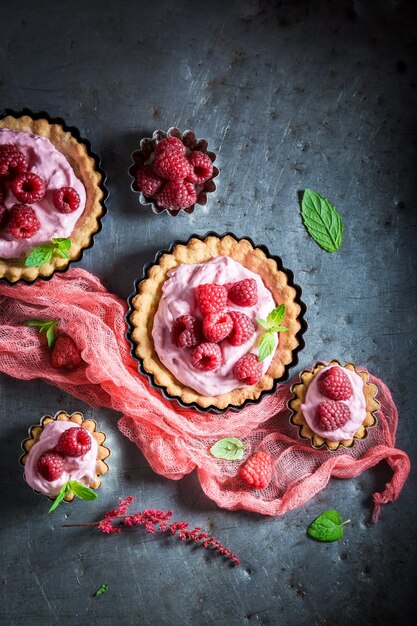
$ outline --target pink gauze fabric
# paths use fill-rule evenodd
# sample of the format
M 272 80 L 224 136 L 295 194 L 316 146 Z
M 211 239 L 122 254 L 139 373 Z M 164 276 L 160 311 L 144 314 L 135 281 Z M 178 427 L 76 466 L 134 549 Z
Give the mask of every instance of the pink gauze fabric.
M 130 347 L 125 337 L 126 304 L 116 296 L 107 292 L 96 277 L 81 269 L 72 269 L 64 274 L 57 274 L 49 281 L 38 281 L 31 285 L 20 284 L 10 285 L 0 281 L 0 371 L 20 379 L 41 378 L 80 399 L 94 407 L 107 407 L 124 414 L 118 423 L 120 431 L 139 447 L 155 472 L 171 479 L 179 479 L 196 468 L 203 491 L 221 507 L 234 510 L 244 509 L 270 515 L 280 515 L 305 503 L 328 484 L 330 477 L 351 478 L 384 460 L 390 465 L 394 475 L 382 492 L 374 494 L 374 522 L 379 518 L 381 506 L 397 498 L 407 478 L 410 468 L 409 458 L 404 452 L 394 447 L 398 415 L 389 390 L 383 382 L 372 376 L 370 380 L 378 386 L 381 408 L 378 412 L 378 425 L 370 430 L 368 438 L 358 442 L 350 449 L 341 448 L 336 452 L 313 449 L 309 442 L 298 437 L 298 429 L 289 423 L 289 411 L 286 404 L 290 396 L 290 383 L 280 385 L 275 393 L 265 397 L 260 404 L 223 415 L 205 414 L 181 408 L 177 403 L 165 400 L 137 371 L 137 364 L 130 354 Z M 236 474 L 242 462 L 217 460 L 210 455 L 209 449 L 219 438 L 234 435 L 247 443 L 246 456 L 259 449 L 268 451 L 275 459 L 273 479 L 269 487 L 260 492 L 246 488 Z M 25 326 L 25 322 L 34 319 L 59 319 L 59 332 L 70 335 L 81 350 L 84 364 L 75 371 L 66 372 L 52 367 L 45 339 L 34 329 Z

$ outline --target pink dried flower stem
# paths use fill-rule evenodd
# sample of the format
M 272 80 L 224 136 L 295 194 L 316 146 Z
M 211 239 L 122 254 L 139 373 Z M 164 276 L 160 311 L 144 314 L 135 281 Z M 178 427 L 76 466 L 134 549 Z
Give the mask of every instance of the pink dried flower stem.
M 193 529 L 189 529 L 189 525 L 186 521 L 169 522 L 174 512 L 170 511 L 166 512 L 160 510 L 150 509 L 131 515 L 127 515 L 128 508 L 134 501 L 133 495 L 124 499 L 120 499 L 118 507 L 110 511 L 106 512 L 103 519 L 95 522 L 76 524 L 64 524 L 63 527 L 72 527 L 89 526 L 98 528 L 102 532 L 106 534 L 113 534 L 122 532 L 123 527 L 143 526 L 148 533 L 155 534 L 155 529 L 164 533 L 173 535 L 177 534 L 183 542 L 191 541 L 207 549 L 211 549 L 228 558 L 235 565 L 240 565 L 240 560 L 230 549 L 222 545 L 220 541 L 209 535 L 199 527 Z M 117 525 L 113 524 L 115 520 L 122 520 Z

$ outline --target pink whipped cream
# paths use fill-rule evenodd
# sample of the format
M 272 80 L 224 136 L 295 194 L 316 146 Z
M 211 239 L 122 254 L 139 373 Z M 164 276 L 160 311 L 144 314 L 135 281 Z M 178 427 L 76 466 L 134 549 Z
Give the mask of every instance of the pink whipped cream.
M 64 471 L 61 477 L 54 481 L 48 481 L 39 474 L 36 468 L 38 459 L 43 453 L 52 449 L 55 447 L 62 432 L 78 425 L 71 422 L 56 420 L 45 425 L 38 441 L 33 447 L 28 455 L 25 467 L 24 474 L 26 482 L 35 490 L 46 495 L 57 495 L 63 486 L 70 478 L 88 486 L 96 477 L 96 463 L 98 451 L 98 444 L 95 438 L 89 433 L 91 440 L 91 447 L 89 451 L 80 457 L 64 457 Z
M 258 353 L 258 343 L 263 330 L 255 321 L 256 331 L 254 337 L 241 346 L 232 346 L 225 340 L 219 344 L 223 357 L 221 366 L 213 371 L 201 371 L 194 368 L 191 363 L 191 352 L 177 348 L 171 341 L 171 329 L 176 318 L 187 313 L 197 318 L 201 317 L 194 290 L 198 285 L 210 283 L 221 284 L 240 281 L 246 278 L 253 278 L 257 283 L 258 303 L 252 307 L 241 307 L 229 301 L 227 310 L 235 310 L 247 314 L 254 322 L 256 317 L 264 319 L 277 306 L 270 291 L 266 288 L 260 276 L 244 267 L 229 257 L 221 256 L 201 264 L 183 264 L 168 272 L 168 277 L 162 288 L 163 292 L 154 321 L 152 333 L 156 352 L 160 360 L 179 381 L 205 396 L 214 396 L 226 393 L 242 386 L 233 375 L 233 366 L 243 355 L 249 352 Z M 278 343 L 278 335 L 275 334 L 275 348 L 270 356 L 263 361 L 263 374 L 267 371 Z
M 34 211 L 41 225 L 39 230 L 29 239 L 14 239 L 5 227 L 0 230 L 0 258 L 16 258 L 28 252 L 38 245 L 48 242 L 53 238 L 66 238 L 70 236 L 78 219 L 83 212 L 86 201 L 86 194 L 84 186 L 76 176 L 71 166 L 63 154 L 58 151 L 48 139 L 28 132 L 0 129 L 0 145 L 13 144 L 27 157 L 29 171 L 37 174 L 45 181 L 47 192 L 41 201 L 30 205 Z M 76 211 L 66 214 L 59 212 L 55 207 L 53 201 L 53 194 L 55 190 L 65 186 L 73 187 L 80 196 L 80 206 Z M 4 205 L 9 210 L 14 204 L 19 203 L 9 188 L 6 187 Z
M 366 400 L 363 391 L 364 383 L 361 377 L 354 371 L 344 368 L 343 371 L 348 377 L 352 386 L 353 392 L 352 396 L 347 400 L 340 401 L 349 407 L 351 414 L 351 418 L 341 427 L 333 431 L 324 431 L 319 428 L 316 423 L 315 416 L 317 405 L 330 400 L 319 391 L 318 380 L 323 373 L 335 366 L 334 364 L 321 369 L 319 374 L 314 377 L 307 390 L 305 401 L 301 406 L 301 410 L 308 424 L 315 434 L 332 441 L 350 440 L 362 424 L 366 416 Z

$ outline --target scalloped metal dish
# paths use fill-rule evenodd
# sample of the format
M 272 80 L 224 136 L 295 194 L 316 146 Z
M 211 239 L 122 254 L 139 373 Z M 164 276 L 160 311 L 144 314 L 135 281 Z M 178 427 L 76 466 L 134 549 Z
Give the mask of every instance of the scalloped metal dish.
M 96 232 L 91 235 L 91 243 L 80 251 L 80 256 L 76 259 L 70 260 L 66 268 L 54 270 L 52 274 L 46 277 L 40 276 L 31 281 L 21 278 L 16 281 L 11 281 L 6 278 L 0 277 L 0 279 L 9 284 L 14 285 L 18 283 L 32 284 L 38 280 L 48 281 L 57 273 L 63 273 L 67 271 L 72 264 L 81 261 L 85 250 L 92 248 L 94 244 L 94 240 L 96 236 L 102 229 L 102 220 L 107 212 L 106 202 L 109 196 L 109 191 L 106 185 L 107 175 L 105 171 L 101 166 L 101 159 L 96 153 L 92 151 L 90 142 L 81 136 L 77 128 L 67 125 L 61 117 L 52 117 L 47 113 L 43 111 L 36 113 L 27 108 L 17 111 L 8 108 L 0 111 L 0 120 L 9 115 L 18 118 L 25 115 L 29 116 L 33 119 L 45 119 L 51 124 L 59 124 L 66 132 L 70 132 L 78 142 L 86 146 L 88 154 L 95 162 L 96 170 L 103 177 L 99 186 L 103 193 L 103 198 L 101 202 L 102 208 L 102 213 L 98 220 L 98 228 Z
M 172 243 L 167 250 L 161 250 L 156 253 L 152 262 L 147 263 L 144 267 L 142 275 L 134 281 L 134 292 L 127 298 L 128 310 L 125 316 L 127 327 L 126 335 L 131 347 L 130 354 L 138 362 L 138 371 L 147 378 L 152 388 L 158 390 L 165 399 L 177 402 L 182 408 L 195 410 L 201 413 L 210 413 L 223 414 L 229 411 L 239 411 L 249 405 L 255 405 L 260 403 L 265 395 L 274 393 L 279 383 L 286 381 L 289 376 L 290 369 L 298 364 L 298 355 L 305 345 L 303 336 L 309 326 L 304 318 L 307 308 L 301 299 L 302 291 L 298 285 L 294 284 L 292 271 L 283 267 L 281 258 L 271 254 L 265 245 L 256 245 L 250 237 L 238 237 L 231 232 L 220 234 L 210 231 L 203 235 L 192 234 L 187 240 L 177 240 Z M 176 245 L 187 245 L 191 239 L 198 239 L 202 241 L 209 236 L 214 236 L 221 239 L 229 235 L 239 241 L 243 239 L 248 240 L 253 247 L 259 248 L 270 258 L 276 261 L 278 268 L 286 274 L 288 279 L 288 284 L 296 290 L 296 301 L 301 309 L 299 317 L 301 327 L 296 336 L 299 345 L 292 351 L 293 359 L 285 368 L 284 375 L 275 381 L 271 389 L 262 391 L 257 400 L 247 399 L 240 406 L 230 405 L 222 409 L 212 406 L 204 408 L 196 403 L 184 403 L 179 397 L 168 394 L 165 388 L 155 382 L 153 374 L 147 372 L 144 368 L 142 359 L 136 355 L 135 351 L 137 344 L 132 338 L 133 326 L 130 321 L 130 316 L 133 311 L 132 300 L 137 294 L 139 282 L 147 278 L 149 269 L 158 262 L 162 254 L 170 254 Z

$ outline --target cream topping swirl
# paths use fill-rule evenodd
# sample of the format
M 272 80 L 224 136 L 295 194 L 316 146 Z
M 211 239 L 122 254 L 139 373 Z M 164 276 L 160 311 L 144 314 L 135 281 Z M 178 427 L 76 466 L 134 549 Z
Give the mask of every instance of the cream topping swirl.
M 155 349 L 160 360 L 180 382 L 205 396 L 214 396 L 226 393 L 243 386 L 233 375 L 233 367 L 242 356 L 249 352 L 258 353 L 259 339 L 264 331 L 255 321 L 256 316 L 264 319 L 277 306 L 270 291 L 266 288 L 260 276 L 229 257 L 221 256 L 200 264 L 183 264 L 168 272 L 168 278 L 162 286 L 163 293 L 154 320 L 152 333 Z M 219 344 L 222 354 L 222 363 L 218 369 L 211 371 L 201 371 L 194 368 L 191 363 L 191 351 L 178 349 L 171 341 L 171 330 L 176 318 L 182 315 L 191 315 L 199 319 L 201 315 L 195 295 L 196 286 L 207 283 L 222 284 L 240 281 L 246 278 L 252 278 L 256 281 L 258 294 L 258 303 L 251 307 L 241 307 L 229 301 L 225 310 L 235 310 L 244 313 L 255 322 L 256 330 L 255 335 L 247 342 L 240 346 L 232 346 L 226 339 Z M 267 371 L 278 343 L 278 335 L 274 333 L 275 347 L 271 355 L 262 362 L 263 374 Z
M 59 437 L 66 430 L 78 426 L 74 422 L 57 420 L 45 424 L 38 442 L 33 446 L 28 455 L 25 466 L 24 475 L 26 482 L 35 490 L 41 493 L 52 496 L 57 495 L 63 486 L 70 478 L 79 482 L 87 486 L 96 478 L 96 464 L 98 453 L 98 444 L 95 438 L 89 433 L 91 440 L 91 446 L 90 450 L 80 457 L 64 457 L 64 471 L 61 477 L 53 481 L 49 481 L 42 477 L 37 470 L 37 462 L 39 458 L 44 452 L 52 450 L 57 444 Z
M 329 399 L 321 393 L 318 384 L 320 376 L 329 369 L 340 366 L 332 364 L 321 369 L 313 379 L 308 387 L 304 404 L 301 404 L 301 410 L 307 423 L 315 434 L 332 441 L 339 441 L 351 439 L 362 424 L 366 416 L 366 400 L 363 391 L 364 383 L 361 377 L 354 371 L 344 368 L 343 371 L 347 376 L 352 386 L 353 392 L 351 397 L 347 400 L 341 400 L 341 402 L 350 408 L 351 418 L 342 426 L 332 431 L 323 431 L 317 425 L 315 417 L 316 409 L 319 404 L 323 402 L 329 401 Z
M 44 180 L 46 187 L 46 194 L 41 201 L 29 205 L 34 211 L 40 223 L 40 228 L 30 239 L 14 239 L 5 226 L 0 229 L 0 258 L 17 258 L 41 244 L 49 241 L 53 238 L 66 238 L 70 236 L 78 219 L 84 211 L 86 200 L 86 192 L 82 183 L 76 176 L 70 164 L 62 153 L 58 151 L 48 139 L 29 132 L 0 129 L 0 145 L 13 144 L 25 155 L 28 161 L 28 170 L 38 175 Z M 60 212 L 54 207 L 53 196 L 55 190 L 68 185 L 76 190 L 80 198 L 80 206 L 76 211 L 66 214 Z M 8 185 L 6 185 L 3 205 L 8 209 L 20 202 L 16 199 Z

